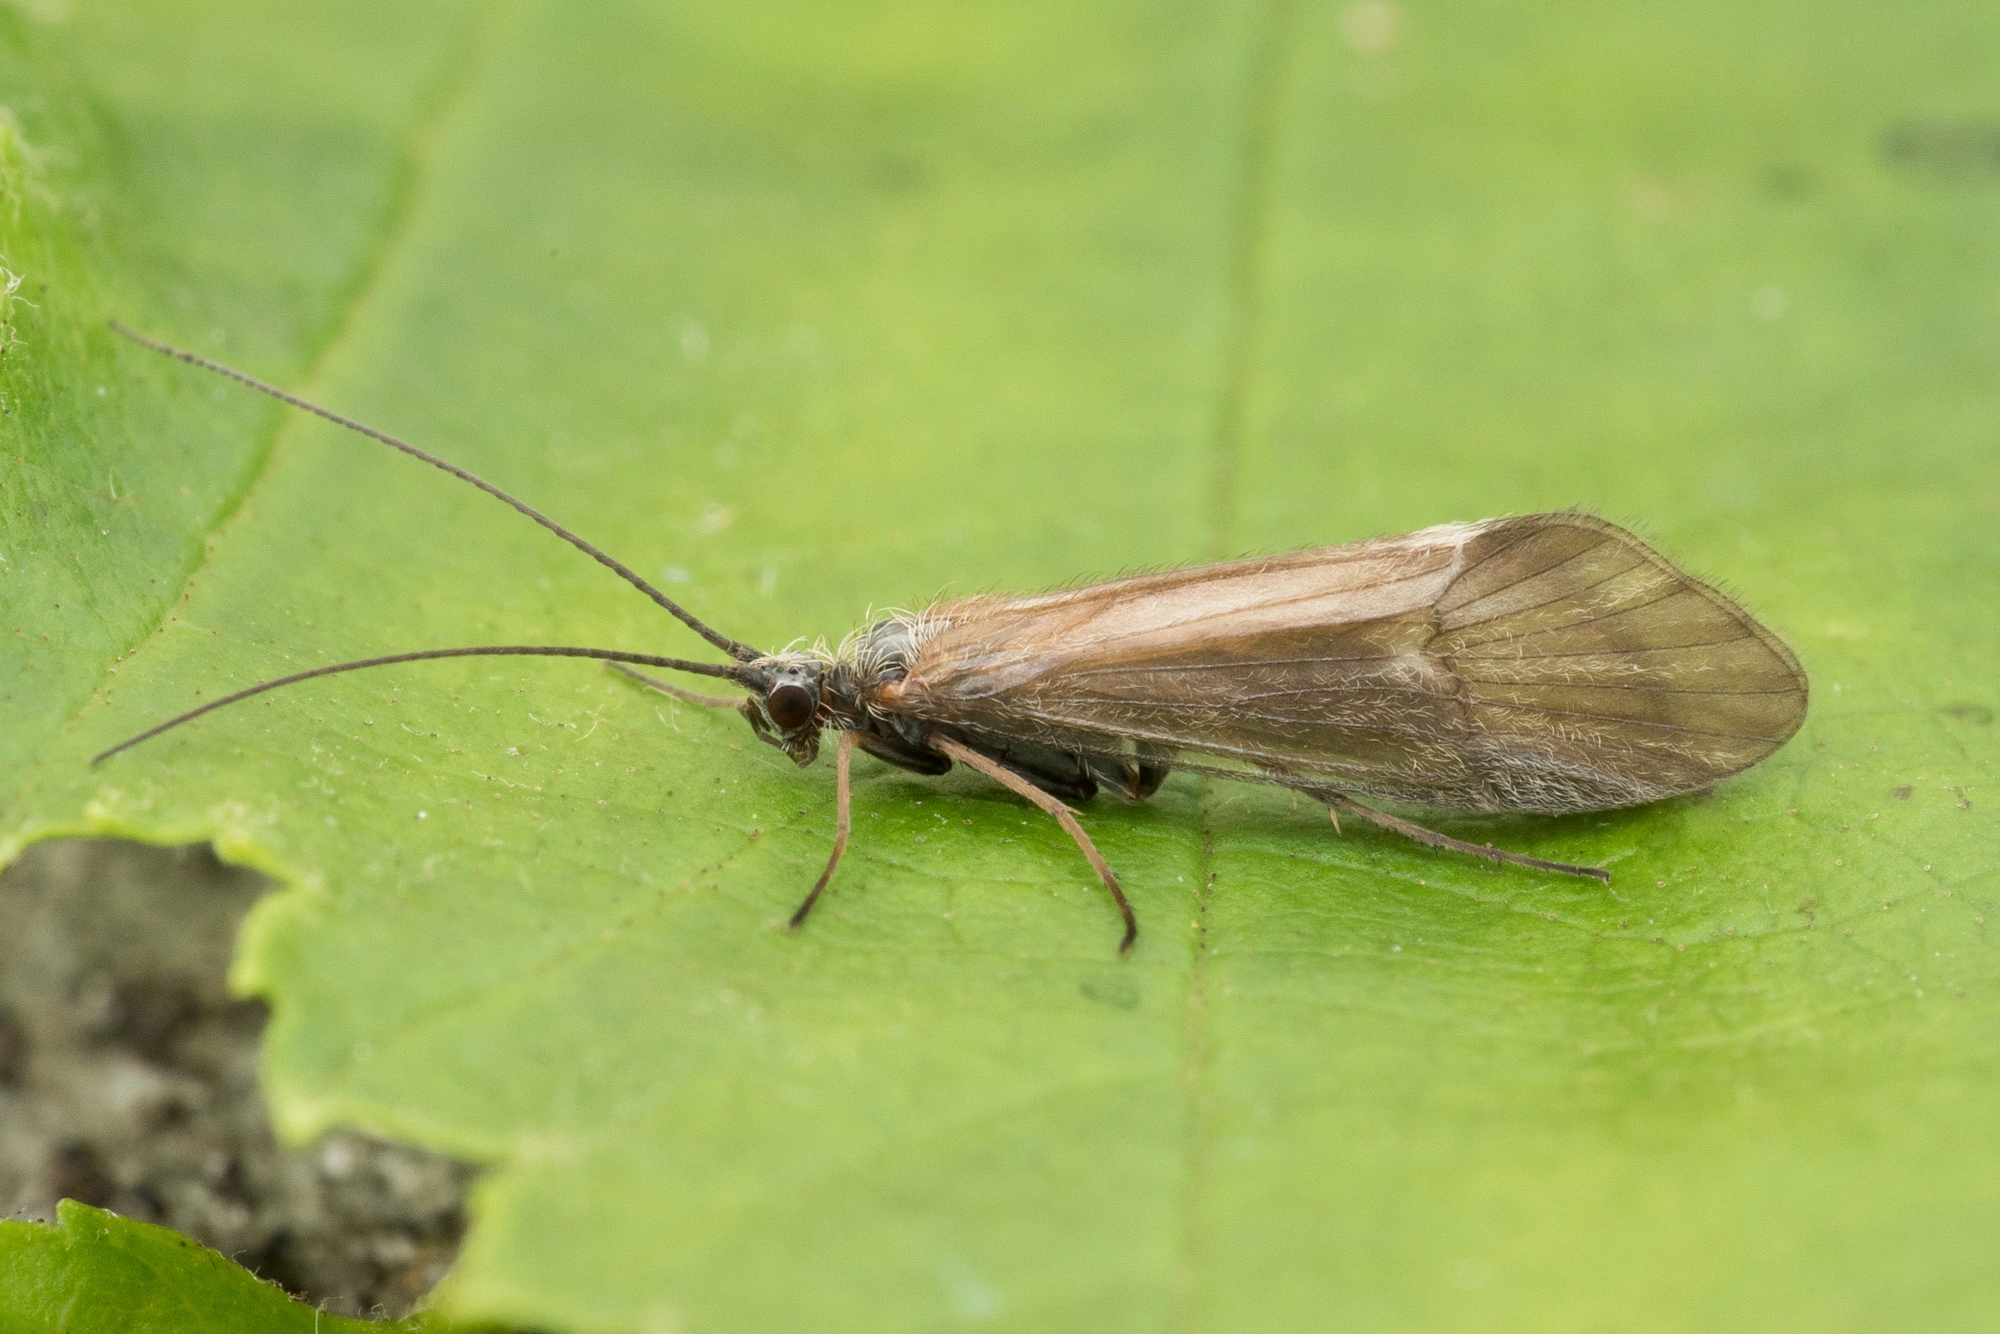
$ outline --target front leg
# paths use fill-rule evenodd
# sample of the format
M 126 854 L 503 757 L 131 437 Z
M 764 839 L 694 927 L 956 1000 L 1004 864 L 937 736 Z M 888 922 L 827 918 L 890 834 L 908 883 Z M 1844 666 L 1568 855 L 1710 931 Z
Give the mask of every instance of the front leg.
M 851 753 L 857 739 L 856 732 L 844 731 L 839 734 L 836 753 L 836 832 L 834 844 L 825 867 L 815 884 L 788 922 L 788 929 L 795 930 L 801 926 L 832 879 L 844 853 L 851 831 Z

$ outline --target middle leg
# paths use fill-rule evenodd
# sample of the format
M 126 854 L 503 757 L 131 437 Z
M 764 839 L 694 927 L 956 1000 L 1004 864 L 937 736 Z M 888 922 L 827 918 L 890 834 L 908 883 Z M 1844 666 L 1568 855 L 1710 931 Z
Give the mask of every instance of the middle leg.
M 1113 899 L 1124 921 L 1125 933 L 1119 947 L 1120 954 L 1129 952 L 1136 939 L 1138 929 L 1135 914 L 1113 872 L 1065 804 L 1039 787 L 1029 779 L 983 754 L 947 737 L 934 733 L 925 738 L 927 744 L 1021 795 L 1053 817 L 1076 842 L 1100 877 Z

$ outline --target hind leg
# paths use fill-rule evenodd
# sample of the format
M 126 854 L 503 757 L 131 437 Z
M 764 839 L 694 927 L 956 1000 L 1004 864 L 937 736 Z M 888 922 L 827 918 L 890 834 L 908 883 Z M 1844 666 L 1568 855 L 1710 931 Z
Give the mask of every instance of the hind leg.
M 1595 879 L 1608 884 L 1612 878 L 1608 870 L 1545 860 L 1456 839 L 1369 807 L 1337 791 L 1307 788 L 1302 790 L 1327 804 L 1337 831 L 1339 811 L 1344 810 L 1378 826 L 1430 847 L 1456 852 L 1496 862 Z

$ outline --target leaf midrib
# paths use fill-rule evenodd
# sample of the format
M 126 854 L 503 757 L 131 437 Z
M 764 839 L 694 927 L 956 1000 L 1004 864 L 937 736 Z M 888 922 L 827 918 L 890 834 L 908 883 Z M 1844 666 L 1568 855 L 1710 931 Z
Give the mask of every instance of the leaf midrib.
M 1213 425 L 1207 548 L 1211 559 L 1228 559 L 1241 544 L 1236 529 L 1242 454 L 1249 423 L 1254 364 L 1264 320 L 1262 293 L 1267 280 L 1272 203 L 1276 187 L 1276 156 L 1288 65 L 1286 55 L 1297 26 L 1296 0 L 1267 0 L 1255 28 L 1242 105 L 1244 119 L 1227 292 L 1229 325 Z M 1183 1059 L 1187 1139 L 1175 1275 L 1169 1276 L 1169 1286 L 1179 1289 L 1171 1321 L 1181 1331 L 1202 1327 L 1203 1216 L 1205 1212 L 1210 1132 L 1206 1110 L 1208 1048 L 1205 976 L 1209 910 L 1215 886 L 1217 859 L 1211 799 L 1217 779 L 1202 778 L 1199 874 L 1195 888 L 1195 930 L 1189 967 Z

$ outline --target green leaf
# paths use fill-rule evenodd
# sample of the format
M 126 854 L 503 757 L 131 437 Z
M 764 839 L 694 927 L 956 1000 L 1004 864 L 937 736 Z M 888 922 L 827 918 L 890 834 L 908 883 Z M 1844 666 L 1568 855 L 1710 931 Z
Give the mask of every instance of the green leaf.
M 258 1280 L 221 1255 L 165 1228 L 139 1222 L 71 1201 L 62 1202 L 56 1225 L 0 1220 L 0 1332 L 7 1334 L 181 1334 L 182 1330 L 211 1334 L 284 1334 L 362 1334 L 371 1331 L 447 1334 L 448 1327 L 434 1316 L 420 1315 L 390 1324 L 333 1317 L 288 1297 L 282 1290 Z
M 348 1123 L 492 1162 L 447 1310 L 566 1329 L 1093 1329 L 1990 1327 L 2000 1310 L 1986 1244 L 2000 1223 L 1992 770 L 1999 691 L 1999 251 L 1996 18 L 1963 6 L 1151 6 L 1106 4 L 599 7 L 92 15 L 8 27 L 16 116 L 45 165 L 8 167 L 19 210 L 3 251 L 31 299 L 8 357 L 5 550 L 7 838 L 84 830 L 217 843 L 288 880 L 245 932 L 236 979 L 273 999 L 268 1092 L 290 1135 Z M 692 653 L 690 635 L 489 498 L 320 423 L 278 415 L 100 331 L 109 314 L 223 355 L 447 455 L 574 525 L 740 639 L 838 636 L 876 606 L 1576 503 L 1629 522 L 1743 595 L 1798 647 L 1816 686 L 1812 717 L 1791 747 L 1709 797 L 1573 820 L 1447 819 L 1456 835 L 1615 869 L 1605 890 L 1436 856 L 1253 789 L 1175 779 L 1153 804 L 1086 815 L 1142 916 L 1133 959 L 1089 870 L 1046 820 L 961 773 L 935 784 L 860 762 L 855 849 L 806 931 L 780 930 L 830 844 L 831 775 L 793 770 L 743 729 L 573 663 L 427 663 L 282 691 L 88 770 L 95 749 L 227 688 L 338 658 L 465 642 L 570 642 Z M 175 51 L 201 52 L 212 78 L 170 78 Z

